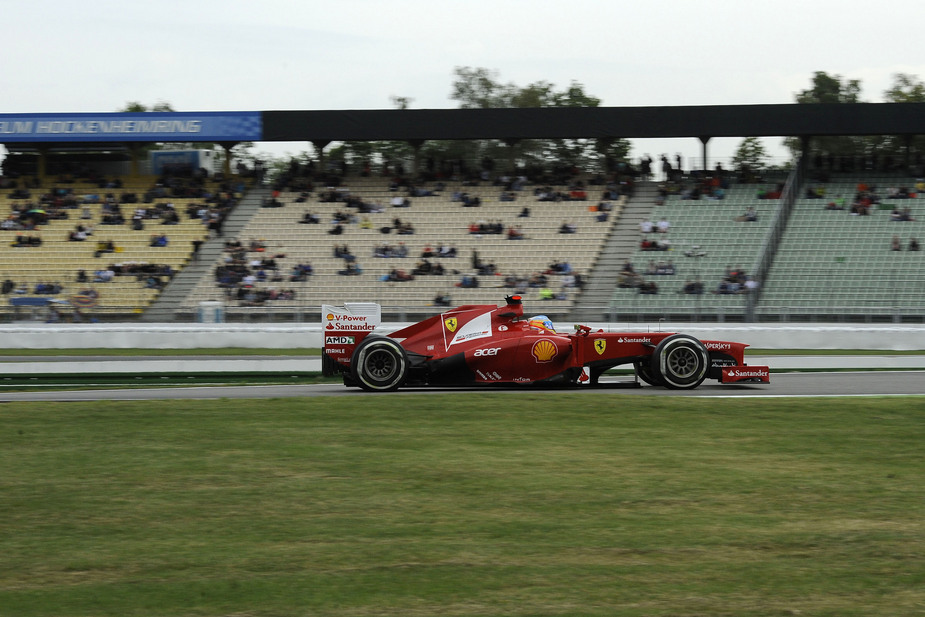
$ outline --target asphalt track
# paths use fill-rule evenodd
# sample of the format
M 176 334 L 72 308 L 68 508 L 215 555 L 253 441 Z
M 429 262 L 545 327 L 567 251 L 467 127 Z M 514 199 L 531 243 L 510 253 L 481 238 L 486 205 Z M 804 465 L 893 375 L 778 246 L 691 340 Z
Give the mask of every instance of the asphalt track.
M 771 373 L 772 384 L 719 384 L 711 380 L 692 391 L 679 391 L 647 386 L 633 387 L 631 377 L 612 378 L 601 388 L 581 387 L 557 391 L 570 392 L 580 396 L 585 393 L 608 391 L 617 394 L 687 397 L 780 397 L 925 395 L 925 371 L 905 370 L 901 371 L 860 371 Z M 310 385 L 234 386 L 54 391 L 22 392 L 0 392 L 0 402 L 29 401 L 113 401 L 190 399 L 209 400 L 232 399 L 258 399 L 335 396 L 391 396 L 383 393 L 367 393 L 355 388 L 347 388 L 339 384 L 315 384 Z M 443 392 L 499 392 L 518 393 L 534 386 L 513 387 L 447 388 L 409 388 L 399 391 L 407 394 L 424 395 Z

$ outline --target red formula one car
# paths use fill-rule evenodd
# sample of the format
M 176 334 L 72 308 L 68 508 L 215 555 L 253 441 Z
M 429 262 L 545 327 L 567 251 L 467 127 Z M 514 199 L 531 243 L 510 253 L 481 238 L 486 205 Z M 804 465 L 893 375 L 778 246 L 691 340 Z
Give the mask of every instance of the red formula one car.
M 769 367 L 744 364 L 745 343 L 702 341 L 689 335 L 677 333 L 604 332 L 580 325 L 570 334 L 557 333 L 546 317 L 525 318 L 520 296 L 509 296 L 503 306 L 469 305 L 451 309 L 386 335 L 373 332 L 380 323 L 380 306 L 373 303 L 349 303 L 342 306 L 323 305 L 324 351 L 322 361 L 324 376 L 342 376 L 345 384 L 369 391 L 393 391 L 404 386 L 456 386 L 502 384 L 597 385 L 603 372 L 620 365 L 633 365 L 637 378 L 649 384 L 675 389 L 694 389 L 708 377 L 724 383 L 741 382 L 769 383 Z

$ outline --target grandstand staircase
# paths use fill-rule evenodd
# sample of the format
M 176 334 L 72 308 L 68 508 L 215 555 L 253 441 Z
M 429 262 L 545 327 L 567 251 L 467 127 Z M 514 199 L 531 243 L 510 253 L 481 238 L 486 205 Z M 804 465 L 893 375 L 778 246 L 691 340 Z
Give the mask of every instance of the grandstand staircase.
M 618 275 L 624 263 L 631 258 L 639 244 L 640 236 L 639 225 L 646 217 L 650 217 L 658 194 L 656 182 L 647 181 L 637 183 L 634 194 L 625 203 L 619 219 L 615 223 L 610 235 L 603 247 L 596 263 L 571 313 L 571 320 L 575 322 L 592 322 L 609 320 L 608 310 L 618 281 Z
M 211 238 L 201 246 L 198 258 L 191 262 L 176 275 L 158 297 L 148 308 L 141 317 L 142 322 L 169 322 L 174 321 L 177 309 L 203 276 L 211 276 L 216 263 L 223 252 L 226 239 L 237 237 L 261 206 L 263 200 L 271 194 L 269 188 L 256 188 L 247 192 L 227 217 L 223 226 L 222 235 Z

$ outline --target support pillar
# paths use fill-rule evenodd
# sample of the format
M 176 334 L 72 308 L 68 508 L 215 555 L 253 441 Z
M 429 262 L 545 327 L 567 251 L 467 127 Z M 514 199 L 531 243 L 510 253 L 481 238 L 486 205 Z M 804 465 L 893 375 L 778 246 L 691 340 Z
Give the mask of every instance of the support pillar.
M 799 135 L 800 146 L 799 167 L 798 172 L 801 178 L 805 177 L 809 170 L 810 164 L 810 158 L 813 136 L 814 135 Z
M 419 175 L 420 152 L 425 140 L 421 139 L 412 139 L 406 141 L 413 148 L 413 155 L 411 175 L 414 179 Z
M 712 136 L 699 136 L 699 139 L 702 145 L 702 152 L 703 170 L 705 173 L 710 169 L 708 158 L 708 143 Z
M 505 138 L 504 142 L 508 147 L 508 171 L 513 175 L 516 170 L 516 166 L 515 162 L 516 156 L 516 147 L 519 143 L 521 139 L 511 138 Z
M 226 179 L 231 178 L 231 167 L 232 149 L 241 142 L 219 142 L 219 145 L 223 148 L 224 152 L 223 172 Z
M 318 154 L 318 171 L 323 174 L 326 171 L 324 155 L 324 148 L 330 144 L 330 140 L 313 140 L 311 142 Z

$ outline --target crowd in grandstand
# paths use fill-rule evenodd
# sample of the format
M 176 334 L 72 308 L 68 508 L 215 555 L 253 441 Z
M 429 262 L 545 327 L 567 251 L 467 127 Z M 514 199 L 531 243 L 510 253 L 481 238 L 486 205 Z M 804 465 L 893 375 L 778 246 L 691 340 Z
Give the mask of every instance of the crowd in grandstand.
M 587 177 L 563 166 L 552 171 L 497 174 L 485 167 L 462 174 L 445 175 L 433 170 L 411 177 L 392 164 L 382 182 L 390 196 L 385 199 L 371 198 L 351 185 L 350 177 L 335 169 L 320 174 L 312 165 L 293 164 L 273 185 L 271 195 L 259 205 L 293 212 L 289 222 L 322 226 L 316 230 L 338 236 L 359 229 L 404 236 L 417 234 L 415 205 L 432 198 L 450 199 L 456 207 L 480 207 L 485 216 L 468 224 L 456 219 L 453 233 L 530 240 L 539 214 L 540 202 L 550 202 L 557 208 L 569 207 L 568 202 L 590 202 L 596 205 L 573 205 L 595 213 L 596 218 L 562 218 L 550 225 L 552 233 L 579 235 L 596 221 L 606 222 L 614 202 L 634 192 L 634 174 Z M 214 237 L 221 236 L 223 223 L 242 188 L 231 182 L 208 183 L 200 176 L 161 176 L 142 192 L 126 189 L 118 178 L 94 177 L 95 189 L 86 191 L 71 185 L 78 177 L 60 178 L 53 189 L 34 185 L 8 186 L 9 214 L 0 227 L 16 234 L 8 240 L 10 246 L 25 249 L 42 246 L 42 229 L 50 221 L 80 217 L 66 235 L 53 241 L 86 242 L 87 251 L 97 257 L 119 251 L 118 227 L 139 231 L 149 225 L 150 248 L 174 247 L 173 234 L 153 225 L 178 225 L 183 218 L 196 221 Z M 516 272 L 502 261 L 483 260 L 474 250 L 471 268 L 444 261 L 458 256 L 455 247 L 422 237 L 420 241 L 378 242 L 370 255 L 366 243 L 359 254 L 377 282 L 399 283 L 432 276 L 446 276 L 448 286 L 473 287 L 488 285 L 485 277 L 503 275 L 489 283 L 521 291 L 535 289 L 541 299 L 569 298 L 569 292 L 583 285 L 581 274 L 560 269 L 565 261 Z M 265 243 L 229 240 L 222 262 L 213 268 L 214 282 L 229 298 L 249 306 L 295 298 L 301 287 L 282 283 L 304 283 L 317 274 L 308 261 L 270 252 Z M 666 289 L 685 294 L 741 294 L 757 288 L 758 281 L 739 268 L 728 268 L 719 282 L 712 273 L 706 286 L 667 258 L 671 251 L 682 252 L 671 243 L 676 231 L 666 217 L 657 217 L 640 223 L 639 249 L 664 253 L 638 272 L 629 261 L 620 273 L 619 286 L 644 295 L 664 293 Z M 913 199 L 925 189 L 925 183 L 891 186 L 883 190 L 870 183 L 859 183 L 852 198 L 833 197 L 823 179 L 807 185 L 803 197 L 817 199 L 824 208 L 864 216 L 886 201 Z M 729 195 L 729 176 L 719 173 L 685 176 L 676 172 L 669 159 L 662 155 L 662 171 L 666 179 L 658 184 L 656 206 L 671 198 L 687 201 L 723 200 Z M 148 289 L 162 289 L 175 273 L 169 266 L 143 264 L 143 269 L 125 273 L 124 262 L 84 272 L 84 281 L 106 283 L 129 273 Z M 339 237 L 332 254 L 343 262 L 336 273 L 354 277 L 365 272 L 356 257 Z M 784 185 L 771 182 L 753 192 L 756 199 L 772 200 L 780 198 Z M 899 222 L 916 221 L 912 206 L 893 205 L 889 220 Z M 756 206 L 750 205 L 725 216 L 724 220 L 757 222 Z M 515 209 L 496 219 L 494 203 L 517 202 Z M 415 258 L 414 264 L 376 261 L 383 258 Z M 904 250 L 899 233 L 891 242 L 891 250 Z M 196 203 L 178 209 L 173 200 L 194 199 Z M 909 238 L 907 251 L 919 251 L 917 238 Z M 685 283 L 668 284 L 678 271 Z M 394 208 L 401 209 L 401 217 L 384 215 Z M 653 160 L 642 162 L 651 175 Z M 362 166 L 367 176 L 373 172 L 369 165 Z M 6 294 L 23 287 L 15 283 Z M 762 204 L 762 222 L 767 213 Z

